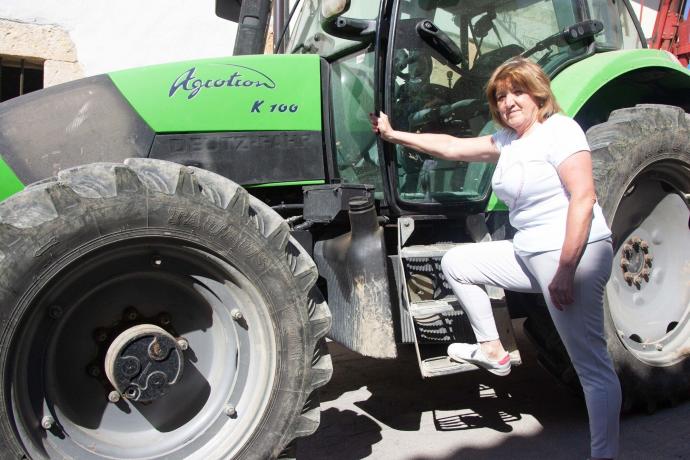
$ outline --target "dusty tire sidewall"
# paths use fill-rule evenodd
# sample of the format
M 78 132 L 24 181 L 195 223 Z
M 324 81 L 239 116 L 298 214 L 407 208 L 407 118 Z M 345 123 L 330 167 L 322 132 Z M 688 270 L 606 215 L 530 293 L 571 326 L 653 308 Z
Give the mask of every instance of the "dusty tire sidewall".
M 664 125 L 662 120 L 655 120 L 649 129 L 634 129 L 643 127 L 651 114 L 642 109 L 633 119 L 633 123 L 623 126 L 629 128 L 628 132 L 618 133 L 618 140 L 601 149 L 594 148 L 592 152 L 595 183 L 599 202 L 602 208 L 607 221 L 611 225 L 625 193 L 637 177 L 651 166 L 661 162 L 671 162 L 690 167 L 690 132 L 686 127 L 680 130 L 677 124 L 671 123 Z M 605 316 L 605 329 L 609 351 L 624 389 L 625 398 L 632 398 L 629 404 L 654 403 L 666 399 L 674 399 L 687 397 L 690 383 L 690 360 L 685 360 L 672 366 L 660 367 L 651 366 L 637 359 L 626 347 L 618 336 L 615 324 L 610 312 L 606 294 L 604 298 Z M 623 242 L 615 241 L 614 253 Z M 621 125 L 612 124 L 613 128 Z
M 8 422 L 14 418 L 11 409 L 12 337 L 21 333 L 22 319 L 28 314 L 37 295 L 58 272 L 83 255 L 104 245 L 143 235 L 169 236 L 211 251 L 232 265 L 255 284 L 269 310 L 277 349 L 274 383 L 268 404 L 258 427 L 238 456 L 242 458 L 269 458 L 275 456 L 289 439 L 289 432 L 307 397 L 305 380 L 312 354 L 305 329 L 308 321 L 306 294 L 299 289 L 286 263 L 284 254 L 279 254 L 242 216 L 232 215 L 197 198 L 149 192 L 147 196 L 140 193 L 120 194 L 114 197 L 95 199 L 72 196 L 58 185 L 51 184 L 28 193 L 62 194 L 58 217 L 33 227 L 24 229 L 4 228 L 2 246 L 0 294 L 0 367 L 3 377 L 0 393 L 3 403 L 0 409 L 4 445 L 19 455 L 22 450 L 16 440 L 15 427 Z

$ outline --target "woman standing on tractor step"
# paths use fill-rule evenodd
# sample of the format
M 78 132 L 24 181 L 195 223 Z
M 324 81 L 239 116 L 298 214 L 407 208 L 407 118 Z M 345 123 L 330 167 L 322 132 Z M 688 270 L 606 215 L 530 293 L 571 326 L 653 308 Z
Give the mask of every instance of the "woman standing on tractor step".
M 497 162 L 492 181 L 493 191 L 508 205 L 511 225 L 517 229 L 513 241 L 494 241 L 464 245 L 450 250 L 442 259 L 443 273 L 466 312 L 477 339 L 478 344 L 452 343 L 447 350 L 451 359 L 473 363 L 497 375 L 506 376 L 510 371 L 510 358 L 500 342 L 488 295 L 477 285 L 488 284 L 519 292 L 541 292 L 545 297 L 551 316 L 572 361 L 583 388 L 589 416 L 592 460 L 614 458 L 618 451 L 621 388 L 607 349 L 603 327 L 603 293 L 611 271 L 613 253 L 611 234 L 596 199 L 592 173 L 590 150 L 584 133 L 576 122 L 562 114 L 550 87 L 550 81 L 538 65 L 519 56 L 508 61 L 496 69 L 488 83 L 486 92 L 492 117 L 502 128 L 496 134 L 474 138 L 456 138 L 446 134 L 412 133 L 393 130 L 386 114 L 371 115 L 372 128 L 382 139 L 447 160 Z

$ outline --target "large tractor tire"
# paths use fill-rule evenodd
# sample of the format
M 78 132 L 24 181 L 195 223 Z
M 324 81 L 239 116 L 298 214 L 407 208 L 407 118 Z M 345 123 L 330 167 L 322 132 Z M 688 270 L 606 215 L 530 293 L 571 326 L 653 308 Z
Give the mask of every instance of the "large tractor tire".
M 652 412 L 661 404 L 673 403 L 690 396 L 690 213 L 690 117 L 679 108 L 660 105 L 640 105 L 612 112 L 608 121 L 588 129 L 587 136 L 592 152 L 594 175 L 598 199 L 614 235 L 615 252 L 611 277 L 605 292 L 605 326 L 608 348 L 622 384 L 625 410 L 636 408 Z M 546 311 L 534 308 L 525 324 L 525 329 L 537 345 L 540 359 L 557 378 L 574 388 L 579 387 L 574 369 Z
M 608 121 L 593 127 L 587 133 L 593 157 L 594 174 L 598 197 L 614 236 L 615 251 L 611 277 L 605 294 L 607 344 L 623 387 L 625 408 L 640 407 L 652 412 L 659 403 L 673 403 L 690 395 L 690 186 L 690 116 L 679 108 L 660 105 L 639 105 L 612 112 Z
M 92 164 L 62 171 L 57 177 L 32 185 L 0 205 L 0 458 L 145 459 L 264 459 L 277 457 L 295 438 L 315 432 L 320 417 L 315 391 L 329 380 L 333 370 L 322 340 L 330 325 L 329 310 L 314 286 L 318 274 L 314 263 L 289 233 L 288 225 L 274 212 L 231 181 L 207 171 L 155 160 L 131 159 L 123 164 Z

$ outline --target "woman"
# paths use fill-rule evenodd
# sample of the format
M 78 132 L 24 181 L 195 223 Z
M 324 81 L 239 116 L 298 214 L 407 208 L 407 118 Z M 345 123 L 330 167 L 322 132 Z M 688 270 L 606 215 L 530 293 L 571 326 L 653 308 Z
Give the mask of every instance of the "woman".
M 538 65 L 524 58 L 513 58 L 495 70 L 487 86 L 487 96 L 492 117 L 503 128 L 493 135 L 474 138 L 457 138 L 443 134 L 412 133 L 393 130 L 385 114 L 371 115 L 373 130 L 385 140 L 447 160 L 498 162 L 492 180 L 493 191 L 509 206 L 510 222 L 517 230 L 513 241 L 498 241 L 464 245 L 447 252 L 442 261 L 443 272 L 467 314 L 477 339 L 477 344 L 453 343 L 447 351 L 452 359 L 474 363 L 497 375 L 507 375 L 510 371 L 510 358 L 500 342 L 488 295 L 477 285 L 488 284 L 515 291 L 543 293 L 555 325 L 570 356 L 583 388 L 589 415 L 592 459 L 614 458 L 618 450 L 619 415 L 621 400 L 620 386 L 607 351 L 603 327 L 603 292 L 611 270 L 613 253 L 611 235 L 596 200 L 589 147 L 584 133 L 574 120 L 562 115 L 551 89 L 549 80 Z

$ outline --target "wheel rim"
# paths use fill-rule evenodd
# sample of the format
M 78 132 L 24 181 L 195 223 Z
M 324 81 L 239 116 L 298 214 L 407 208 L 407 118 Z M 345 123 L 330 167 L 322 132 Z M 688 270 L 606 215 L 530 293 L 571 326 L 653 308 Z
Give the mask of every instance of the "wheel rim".
M 607 286 L 607 303 L 618 337 L 636 358 L 650 365 L 663 366 L 675 364 L 684 358 L 683 348 L 687 347 L 690 336 L 690 286 L 687 281 L 690 262 L 690 212 L 687 201 L 690 193 L 690 169 L 687 164 L 671 160 L 657 162 L 647 166 L 631 181 L 617 207 L 612 229 L 618 240 L 611 278 Z
M 234 266 L 211 252 L 184 241 L 132 233 L 126 242 L 101 241 L 86 254 L 72 259 L 37 293 L 18 330 L 12 383 L 28 390 L 13 392 L 12 404 L 18 433 L 30 454 L 60 458 L 160 458 L 164 457 L 231 458 L 248 440 L 260 422 L 271 398 L 276 366 L 276 343 L 268 306 L 253 283 Z M 154 324 L 187 341 L 189 347 L 184 352 L 184 372 L 179 382 L 170 388 L 165 396 L 147 403 L 133 402 L 123 398 L 116 402 L 108 401 L 113 389 L 105 375 L 103 352 L 121 330 L 138 324 Z

